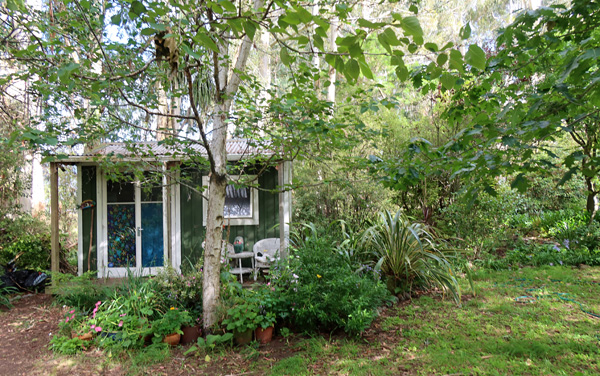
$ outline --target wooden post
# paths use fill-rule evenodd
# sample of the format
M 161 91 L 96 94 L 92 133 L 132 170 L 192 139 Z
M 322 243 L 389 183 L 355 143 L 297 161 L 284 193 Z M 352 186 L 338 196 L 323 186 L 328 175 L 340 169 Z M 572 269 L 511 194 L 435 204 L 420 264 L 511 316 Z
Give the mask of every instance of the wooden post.
M 52 285 L 55 286 L 56 277 L 54 275 L 58 274 L 59 270 L 60 253 L 59 236 L 59 206 L 58 183 L 58 166 L 56 162 L 52 162 L 50 165 L 51 203 L 51 263 L 52 281 Z

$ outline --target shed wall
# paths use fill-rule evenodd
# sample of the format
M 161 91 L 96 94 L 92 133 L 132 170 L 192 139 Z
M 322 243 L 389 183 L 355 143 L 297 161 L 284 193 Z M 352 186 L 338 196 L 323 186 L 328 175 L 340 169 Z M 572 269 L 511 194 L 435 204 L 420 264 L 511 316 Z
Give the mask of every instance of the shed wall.
M 243 236 L 245 243 L 245 251 L 252 251 L 253 246 L 256 241 L 266 238 L 279 237 L 279 232 L 276 226 L 279 224 L 279 194 L 273 191 L 277 188 L 278 172 L 275 168 L 270 168 L 260 176 L 258 180 L 260 188 L 258 192 L 259 196 L 259 224 L 250 226 L 230 226 L 228 240 L 227 235 L 228 229 L 225 221 L 224 238 L 232 244 L 236 236 Z M 182 267 L 196 264 L 203 253 L 201 245 L 205 237 L 205 228 L 203 224 L 203 200 L 201 195 L 189 187 L 182 184 L 180 188 L 181 239 Z M 198 172 L 192 174 L 192 186 L 202 187 L 202 174 Z

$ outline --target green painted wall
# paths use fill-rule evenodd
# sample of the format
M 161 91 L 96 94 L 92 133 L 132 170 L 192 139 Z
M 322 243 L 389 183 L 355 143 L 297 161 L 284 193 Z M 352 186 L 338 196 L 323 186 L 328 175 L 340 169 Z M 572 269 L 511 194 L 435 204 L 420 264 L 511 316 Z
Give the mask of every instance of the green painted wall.
M 277 226 L 279 222 L 279 194 L 268 191 L 277 188 L 278 178 L 278 171 L 274 168 L 270 168 L 259 177 L 259 224 L 252 226 L 231 226 L 229 230 L 229 237 L 228 242 L 233 243 L 236 236 L 242 236 L 245 241 L 245 251 L 251 251 L 256 241 L 266 238 L 279 237 L 279 230 Z M 195 192 L 187 186 L 181 185 L 180 189 L 182 260 L 182 266 L 189 262 L 195 264 L 202 254 L 202 249 L 201 245 L 204 240 L 205 229 L 203 225 L 203 201 L 201 195 Z M 192 173 L 193 186 L 202 186 L 202 173 Z M 227 227 L 224 231 L 224 238 L 227 238 Z
M 90 266 L 90 270 L 97 271 L 97 252 L 96 248 L 97 244 L 97 234 L 96 234 L 98 219 L 97 213 L 98 211 L 96 206 L 92 209 L 86 209 L 82 211 L 83 219 L 83 229 L 80 230 L 83 231 L 83 272 L 88 271 L 88 254 L 90 254 L 90 229 L 93 221 L 92 244 Z M 82 197 L 82 201 L 88 200 L 92 200 L 98 204 L 97 198 L 96 179 L 96 166 L 81 166 Z

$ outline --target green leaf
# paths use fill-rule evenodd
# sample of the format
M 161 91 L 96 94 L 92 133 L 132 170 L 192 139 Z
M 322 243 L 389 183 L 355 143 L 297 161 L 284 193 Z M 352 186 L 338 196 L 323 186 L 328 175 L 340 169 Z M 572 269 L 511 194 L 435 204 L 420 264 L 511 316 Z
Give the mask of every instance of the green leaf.
M 403 66 L 398 66 L 396 69 L 396 74 L 398 78 L 402 81 L 406 81 L 407 80 L 409 76 L 409 72 L 405 65 L 401 65 Z
M 280 58 L 282 63 L 286 66 L 290 66 L 292 59 L 287 50 L 287 48 L 282 48 L 280 51 Z
M 202 59 L 202 55 L 199 54 L 194 52 L 187 44 L 183 43 L 181 46 L 182 50 L 190 56 L 194 58 L 199 60 Z
M 311 22 L 312 18 L 312 14 L 302 6 L 298 6 L 294 7 L 301 22 L 305 24 Z
M 313 37 L 313 42 L 314 46 L 323 51 L 325 50 L 324 46 L 324 42 L 323 38 L 319 35 L 318 34 L 314 34 Z
M 410 5 L 409 10 L 410 11 L 414 13 L 414 14 L 418 14 L 418 8 L 415 4 L 411 4 L 413 5 Z
M 387 41 L 385 37 L 384 38 L 383 33 L 377 35 L 378 40 L 381 45 L 387 52 L 391 54 L 392 52 L 391 46 L 390 45 Z
M 145 12 L 147 12 L 147 8 L 139 1 L 138 0 L 134 0 L 131 4 L 129 12 L 131 18 L 134 19 L 138 17 Z M 135 15 L 132 18 L 131 15 Z
M 348 48 L 348 51 L 351 57 L 353 58 L 357 58 L 363 55 L 363 52 L 361 47 L 359 43 L 355 43 Z
M 204 47 L 209 49 L 215 52 L 215 53 L 219 53 L 220 52 L 218 47 L 214 40 L 208 35 L 204 33 L 200 32 L 193 38 Z
M 280 18 L 280 20 L 282 20 L 286 23 L 290 25 L 299 25 L 301 22 L 300 18 L 298 16 L 295 12 L 291 12 Z
M 467 63 L 480 70 L 485 70 L 486 64 L 486 56 L 484 51 L 477 45 L 474 44 L 469 46 L 469 48 L 465 56 L 465 60 Z
M 121 15 L 119 14 L 117 14 L 111 17 L 111 23 L 114 25 L 120 25 L 121 23 Z
M 244 30 L 249 38 L 250 40 L 254 40 L 254 37 L 257 29 L 255 24 L 251 21 L 248 21 L 243 23 Z
M 413 16 L 409 16 L 411 17 L 406 17 L 402 19 L 401 24 L 402 29 L 404 30 L 406 35 L 409 35 L 417 37 L 422 37 L 423 35 L 423 31 L 421 27 L 417 17 Z
M 232 13 L 237 13 L 237 7 L 231 1 L 227 0 L 219 0 L 218 3 L 225 11 Z
M 438 65 L 441 67 L 442 66 L 448 61 L 448 55 L 443 53 L 439 55 L 438 54 L 437 61 L 436 59 Z
M 24 9 L 25 7 L 24 2 L 21 0 L 7 0 L 6 5 L 7 8 L 12 11 L 17 11 L 20 9 Z
M 335 67 L 335 55 L 334 55 L 329 54 L 325 55 L 325 60 L 331 67 Z
M 156 30 L 152 28 L 145 28 L 141 30 L 141 35 L 148 36 L 156 34 Z
M 556 185 L 561 186 L 571 179 L 573 175 L 577 172 L 578 168 L 576 167 L 572 167 L 574 168 L 571 168 L 566 172 L 558 183 L 558 184 Z
M 60 80 L 64 83 L 68 82 L 73 71 L 79 69 L 80 65 L 81 64 L 73 63 L 73 62 L 61 67 L 58 71 L 58 75 Z
M 438 46 L 434 43 L 425 43 L 424 46 L 426 49 L 432 52 L 437 52 L 438 50 Z
M 359 26 L 365 28 L 376 29 L 378 28 L 378 24 L 376 24 L 365 19 L 361 18 L 359 18 L 358 21 L 357 20 Z
M 380 36 L 388 45 L 393 46 L 397 46 L 401 45 L 401 43 L 398 39 L 396 34 L 393 29 L 389 28 L 386 28 L 380 35 Z
M 471 28 L 469 23 L 467 23 L 462 29 L 461 27 L 459 34 L 462 39 L 468 39 L 471 35 Z
M 307 45 L 310 41 L 311 40 L 307 37 L 303 35 L 300 36 L 292 39 L 296 39 L 299 45 L 299 46 L 303 47 Z
M 522 193 L 526 192 L 527 188 L 528 188 L 529 184 L 528 180 L 525 178 L 524 173 L 519 173 L 516 178 L 512 181 L 511 186 L 512 189 L 517 189 L 518 192 Z
M 345 66 L 346 71 L 350 77 L 351 77 L 355 80 L 359 77 L 360 73 L 360 67 L 358 63 L 355 59 L 350 59 L 346 65 Z
M 441 77 L 440 80 L 442 87 L 448 90 L 452 89 L 453 88 L 456 81 L 456 77 L 448 73 L 444 73 Z
M 363 75 L 364 76 L 369 79 L 374 79 L 373 73 L 372 72 L 369 66 L 365 61 L 361 60 L 358 61 L 361 71 Z
M 464 71 L 462 55 L 459 50 L 453 49 L 450 52 L 450 57 L 449 66 L 451 69 L 455 69 L 459 71 L 459 72 L 463 72 Z

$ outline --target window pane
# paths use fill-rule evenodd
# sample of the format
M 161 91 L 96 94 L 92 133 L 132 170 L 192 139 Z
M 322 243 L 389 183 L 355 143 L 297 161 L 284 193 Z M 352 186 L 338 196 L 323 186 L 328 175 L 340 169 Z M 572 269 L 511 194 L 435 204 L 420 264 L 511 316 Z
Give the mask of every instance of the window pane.
M 226 194 L 225 203 L 224 214 L 226 218 L 243 217 L 252 217 L 251 206 L 251 193 L 250 188 L 236 188 L 231 185 L 226 186 Z
M 130 203 L 135 201 L 135 188 L 130 176 L 126 176 L 123 180 L 117 182 L 113 181 L 107 181 L 107 201 L 110 203 Z
M 152 175 L 148 172 L 144 172 L 144 180 L 141 185 L 141 202 L 162 202 L 162 183 L 159 176 L 155 175 Z
M 142 267 L 152 267 L 163 266 L 164 247 L 163 238 L 163 207 L 162 203 L 141 203 L 142 244 Z
M 135 224 L 135 204 L 107 204 L 108 244 L 108 267 L 136 267 L 136 247 Z

